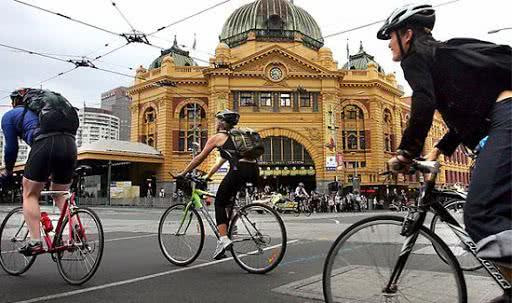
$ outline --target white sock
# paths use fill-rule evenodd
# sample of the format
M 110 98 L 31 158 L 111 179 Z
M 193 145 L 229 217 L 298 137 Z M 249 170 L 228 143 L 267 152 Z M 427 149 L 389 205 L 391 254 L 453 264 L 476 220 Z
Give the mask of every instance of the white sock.
M 230 239 L 226 236 L 221 236 L 220 239 L 222 242 L 226 242 Z

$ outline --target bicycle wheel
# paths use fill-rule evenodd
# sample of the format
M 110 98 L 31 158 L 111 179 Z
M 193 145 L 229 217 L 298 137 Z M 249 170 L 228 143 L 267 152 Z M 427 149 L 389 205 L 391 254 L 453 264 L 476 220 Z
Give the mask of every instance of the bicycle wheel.
M 304 205 L 303 208 L 303 210 L 302 210 L 304 213 L 306 217 L 307 217 L 311 216 L 312 212 L 311 207 L 308 205 Z
M 435 214 L 431 222 L 430 229 L 434 232 L 445 242 L 456 257 L 463 271 L 473 271 L 481 268 L 482 264 L 478 260 L 470 251 L 454 232 L 450 229 L 446 223 L 442 222 L 437 214 Z M 444 207 L 459 224 L 464 228 L 463 209 L 465 202 L 464 200 L 453 200 L 453 201 L 446 203 Z M 438 255 L 445 260 L 443 254 Z M 437 253 L 437 248 L 435 247 L 436 251 Z
M 9 275 L 20 275 L 27 271 L 31 267 L 37 256 L 32 256 L 28 257 L 18 252 L 18 249 L 23 246 L 28 238 L 29 231 L 24 219 L 22 206 L 10 211 L 3 221 L 0 227 L 0 265 Z
M 364 219 L 354 224 L 346 230 L 336 239 L 329 252 L 323 269 L 323 289 L 326 302 L 451 302 L 467 302 L 466 286 L 463 274 L 455 258 L 449 249 L 439 237 L 426 228 L 422 226 L 414 245 L 406 246 L 404 237 L 400 236 L 403 217 L 382 215 Z M 397 283 L 391 286 L 392 292 L 384 292 L 387 286 L 398 259 L 402 252 L 402 246 L 410 250 L 409 256 L 405 262 Z M 448 263 L 441 260 L 431 247 L 436 246 L 446 256 Z
M 65 246 L 68 248 L 57 253 L 57 266 L 60 274 L 67 283 L 74 285 L 80 285 L 90 280 L 99 267 L 102 257 L 104 246 L 104 236 L 101 223 L 97 215 L 91 210 L 87 208 L 78 208 L 72 212 L 71 219 L 72 231 L 70 231 L 68 222 L 69 218 L 65 217 L 62 223 L 62 228 L 56 233 L 55 238 L 56 247 Z
M 263 274 L 268 272 L 275 268 L 282 260 L 286 251 L 287 239 L 286 229 L 281 218 L 276 212 L 266 205 L 257 203 L 253 203 L 242 208 L 237 212 L 231 222 L 228 235 L 233 242 L 231 252 L 237 264 L 250 273 Z
M 195 261 L 201 252 L 205 239 L 205 233 L 203 223 L 195 208 L 191 207 L 186 211 L 186 204 L 177 204 L 170 207 L 165 211 L 160 220 L 158 232 L 158 238 L 161 251 L 168 261 L 177 266 L 185 266 Z
M 300 216 L 301 211 L 302 211 L 300 203 L 299 203 L 296 205 L 298 206 L 293 209 L 294 214 L 296 217 Z

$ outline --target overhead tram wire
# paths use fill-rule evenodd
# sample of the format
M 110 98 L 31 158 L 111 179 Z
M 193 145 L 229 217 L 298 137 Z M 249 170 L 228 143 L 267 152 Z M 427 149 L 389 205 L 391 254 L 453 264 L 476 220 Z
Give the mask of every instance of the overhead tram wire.
M 125 21 L 135 34 L 136 30 L 132 24 L 131 24 L 127 18 L 122 12 L 113 0 L 110 0 L 111 3 Z
M 159 48 L 163 50 L 164 48 L 156 46 L 150 43 L 147 37 L 155 34 L 174 25 L 178 24 L 199 15 L 226 3 L 232 0 L 225 0 L 207 8 L 186 17 L 180 19 L 168 25 L 162 27 L 147 35 L 146 34 L 135 30 L 128 20 L 113 1 L 110 1 L 133 30 L 133 34 L 117 33 L 107 29 L 70 17 L 61 13 L 56 12 L 19 0 L 12 0 L 18 3 L 43 11 L 89 27 L 126 39 L 127 43 L 114 49 L 109 51 L 106 53 L 96 57 L 95 59 L 99 59 L 123 48 L 129 44 L 134 43 L 140 43 Z M 196 60 L 209 63 L 207 60 L 196 58 Z M 111 45 L 108 42 L 106 46 Z
M 207 8 L 195 13 L 191 15 L 178 20 L 165 26 L 163 26 L 152 32 L 146 35 L 148 36 L 152 36 L 157 33 L 163 30 L 180 23 L 199 15 L 215 8 L 231 1 L 232 0 L 225 0 Z

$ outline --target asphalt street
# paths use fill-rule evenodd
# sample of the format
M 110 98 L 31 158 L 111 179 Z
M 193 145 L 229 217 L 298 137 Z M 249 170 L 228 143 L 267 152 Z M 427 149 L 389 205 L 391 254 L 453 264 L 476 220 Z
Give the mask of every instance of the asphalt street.
M 270 273 L 263 275 L 248 274 L 237 265 L 231 258 L 215 261 L 211 258 L 216 243 L 211 236 L 207 239 L 201 255 L 194 263 L 186 267 L 178 267 L 171 264 L 165 259 L 160 250 L 156 234 L 159 219 L 164 209 L 95 208 L 103 223 L 105 234 L 105 249 L 99 270 L 91 280 L 82 286 L 69 286 L 59 275 L 56 264 L 46 255 L 39 256 L 30 270 L 20 277 L 12 277 L 0 270 L 0 302 L 319 302 L 321 297 L 321 284 L 319 276 L 322 272 L 323 262 L 334 239 L 351 224 L 372 214 L 365 213 L 313 214 L 310 218 L 283 215 L 288 234 L 288 245 L 285 257 L 279 266 Z M 288 285 L 295 285 L 305 280 L 310 286 L 308 291 L 301 291 L 299 287 L 294 287 L 295 291 L 286 291 Z M 485 286 L 486 297 L 492 297 L 497 291 L 491 287 Z M 0 211 L 1 221 L 10 207 L 1 206 Z M 471 275 L 482 275 L 478 272 Z

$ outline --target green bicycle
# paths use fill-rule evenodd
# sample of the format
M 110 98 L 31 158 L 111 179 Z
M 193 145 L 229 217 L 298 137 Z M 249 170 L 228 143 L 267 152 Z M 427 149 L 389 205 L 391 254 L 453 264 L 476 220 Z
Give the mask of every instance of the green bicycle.
M 253 203 L 240 207 L 235 202 L 228 230 L 228 236 L 233 242 L 230 251 L 236 263 L 249 273 L 264 274 L 274 269 L 282 260 L 286 251 L 287 239 L 286 229 L 281 218 L 273 209 L 266 205 L 257 203 Z M 206 191 L 206 181 L 193 174 L 189 174 L 183 179 L 177 180 L 177 189 L 182 190 L 191 197 L 189 203 L 181 203 L 173 205 L 166 210 L 160 219 L 158 233 L 159 244 L 163 254 L 172 264 L 179 266 L 189 265 L 199 257 L 207 237 L 204 226 L 203 220 L 200 215 L 206 219 L 215 237 L 219 239 L 219 234 L 215 223 L 203 202 L 206 197 L 214 198 L 215 194 Z

